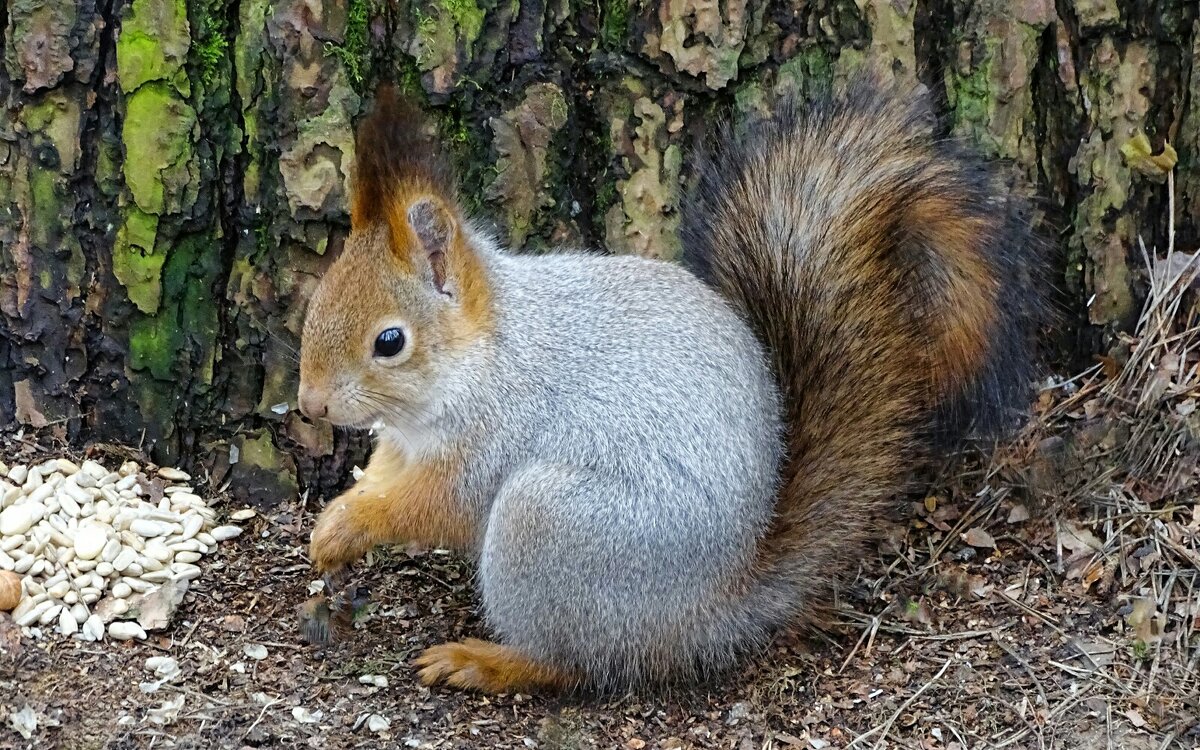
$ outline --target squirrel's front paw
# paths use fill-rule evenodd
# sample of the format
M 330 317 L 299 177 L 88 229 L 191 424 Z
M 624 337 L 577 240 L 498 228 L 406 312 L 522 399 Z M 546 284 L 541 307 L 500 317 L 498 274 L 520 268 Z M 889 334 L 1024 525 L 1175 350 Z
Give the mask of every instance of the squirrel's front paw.
M 342 496 L 332 501 L 321 514 L 311 537 L 309 556 L 316 570 L 321 573 L 333 573 L 362 558 L 376 542 L 357 512 L 354 502 Z

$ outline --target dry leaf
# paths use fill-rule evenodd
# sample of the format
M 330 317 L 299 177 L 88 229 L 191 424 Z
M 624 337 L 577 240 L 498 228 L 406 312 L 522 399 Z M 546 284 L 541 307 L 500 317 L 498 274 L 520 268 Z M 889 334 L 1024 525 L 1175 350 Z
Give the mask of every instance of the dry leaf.
M 995 543 L 994 539 L 990 534 L 978 527 L 973 527 L 962 535 L 962 539 L 970 546 L 978 548 L 991 549 L 995 547 Z
M 157 709 L 152 709 L 147 712 L 147 718 L 152 722 L 164 726 L 174 723 L 178 718 L 179 714 L 183 707 L 185 699 L 184 694 L 179 694 L 174 699 L 166 701 Z
M 12 712 L 9 716 L 9 721 L 12 728 L 27 740 L 31 738 L 38 726 L 38 716 L 30 706 L 26 705 L 20 710 Z
M 1027 520 L 1031 517 L 1027 507 L 1023 504 L 1015 504 L 1010 511 L 1006 521 L 1010 524 L 1014 524 L 1023 522 Z
M 139 624 L 145 631 L 161 630 L 167 628 L 188 590 L 189 582 L 183 579 L 171 579 L 149 592 L 131 598 L 128 616 L 135 616 Z
M 293 718 L 298 722 L 304 724 L 311 724 L 319 722 L 323 716 L 323 712 L 318 710 L 314 712 L 310 711 L 306 708 L 298 706 L 292 709 Z
M 1128 625 L 1132 627 L 1137 638 L 1144 643 L 1151 644 L 1161 641 L 1163 626 L 1162 617 L 1158 611 L 1156 602 L 1148 597 L 1142 597 L 1133 602 L 1132 610 L 1126 619 Z
M 1162 152 L 1158 154 L 1153 154 L 1153 149 L 1149 139 L 1143 131 L 1139 130 L 1132 138 L 1119 148 L 1127 164 L 1131 167 L 1151 176 L 1161 176 L 1171 171 L 1175 166 L 1178 160 L 1177 151 L 1168 143 L 1164 144 Z
M 1130 709 L 1124 712 L 1124 714 L 1136 728 L 1142 728 L 1148 726 L 1146 721 L 1135 709 Z
M 1065 548 L 1073 552 L 1089 552 L 1102 550 L 1104 545 L 1091 531 L 1072 522 L 1068 522 L 1058 525 L 1058 542 Z

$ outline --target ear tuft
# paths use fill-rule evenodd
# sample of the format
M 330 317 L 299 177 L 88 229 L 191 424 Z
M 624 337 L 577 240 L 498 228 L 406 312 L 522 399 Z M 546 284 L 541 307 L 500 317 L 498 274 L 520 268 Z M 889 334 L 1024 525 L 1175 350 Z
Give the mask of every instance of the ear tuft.
M 453 173 L 439 146 L 436 130 L 416 103 L 398 95 L 391 85 L 380 85 L 371 113 L 358 126 L 355 143 L 356 154 L 353 197 L 351 208 L 352 227 L 360 227 L 385 219 L 395 198 L 407 192 L 429 192 L 451 198 L 455 193 Z
M 455 219 L 444 203 L 436 198 L 427 197 L 418 200 L 409 207 L 407 215 L 409 225 L 425 253 L 433 272 L 434 283 L 439 292 L 445 293 L 446 267 L 446 259 L 457 230 Z

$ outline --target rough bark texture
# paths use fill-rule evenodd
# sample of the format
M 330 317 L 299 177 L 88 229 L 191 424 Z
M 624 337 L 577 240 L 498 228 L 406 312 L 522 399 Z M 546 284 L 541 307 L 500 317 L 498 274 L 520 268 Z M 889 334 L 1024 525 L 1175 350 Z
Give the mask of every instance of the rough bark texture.
M 1090 350 L 1134 317 L 1142 283 L 1137 242 L 1166 246 L 1167 183 L 1139 154 L 1177 148 L 1176 242 L 1192 249 L 1200 238 L 1200 27 L 1195 0 L 672 0 L 632 3 L 622 0 L 409 0 L 0 0 L 0 99 L 0 425 L 53 425 L 71 438 L 141 442 L 160 460 L 200 463 L 240 492 L 265 503 L 303 487 L 326 490 L 341 481 L 348 459 L 361 456 L 364 440 L 305 423 L 294 412 L 298 337 L 306 295 L 343 240 L 353 124 L 375 82 L 387 78 L 424 97 L 453 147 L 469 208 L 494 221 L 498 232 L 529 252 L 564 242 L 669 258 L 679 251 L 678 208 L 689 174 L 685 153 L 724 116 L 743 124 L 767 112 L 776 96 L 844 77 L 863 65 L 929 86 L 942 103 L 950 132 L 1012 162 L 1014 174 L 1042 196 L 1040 222 L 1061 242 L 1057 279 L 1078 310 L 1079 345 Z

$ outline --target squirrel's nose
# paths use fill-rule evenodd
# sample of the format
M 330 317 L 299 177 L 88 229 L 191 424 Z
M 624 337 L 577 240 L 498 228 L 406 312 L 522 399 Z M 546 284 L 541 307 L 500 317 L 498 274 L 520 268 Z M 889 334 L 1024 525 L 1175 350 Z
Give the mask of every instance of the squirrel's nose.
M 299 403 L 300 411 L 307 417 L 311 419 L 316 419 L 325 417 L 328 412 L 327 398 L 323 394 L 311 388 L 301 386 L 299 394 Z

